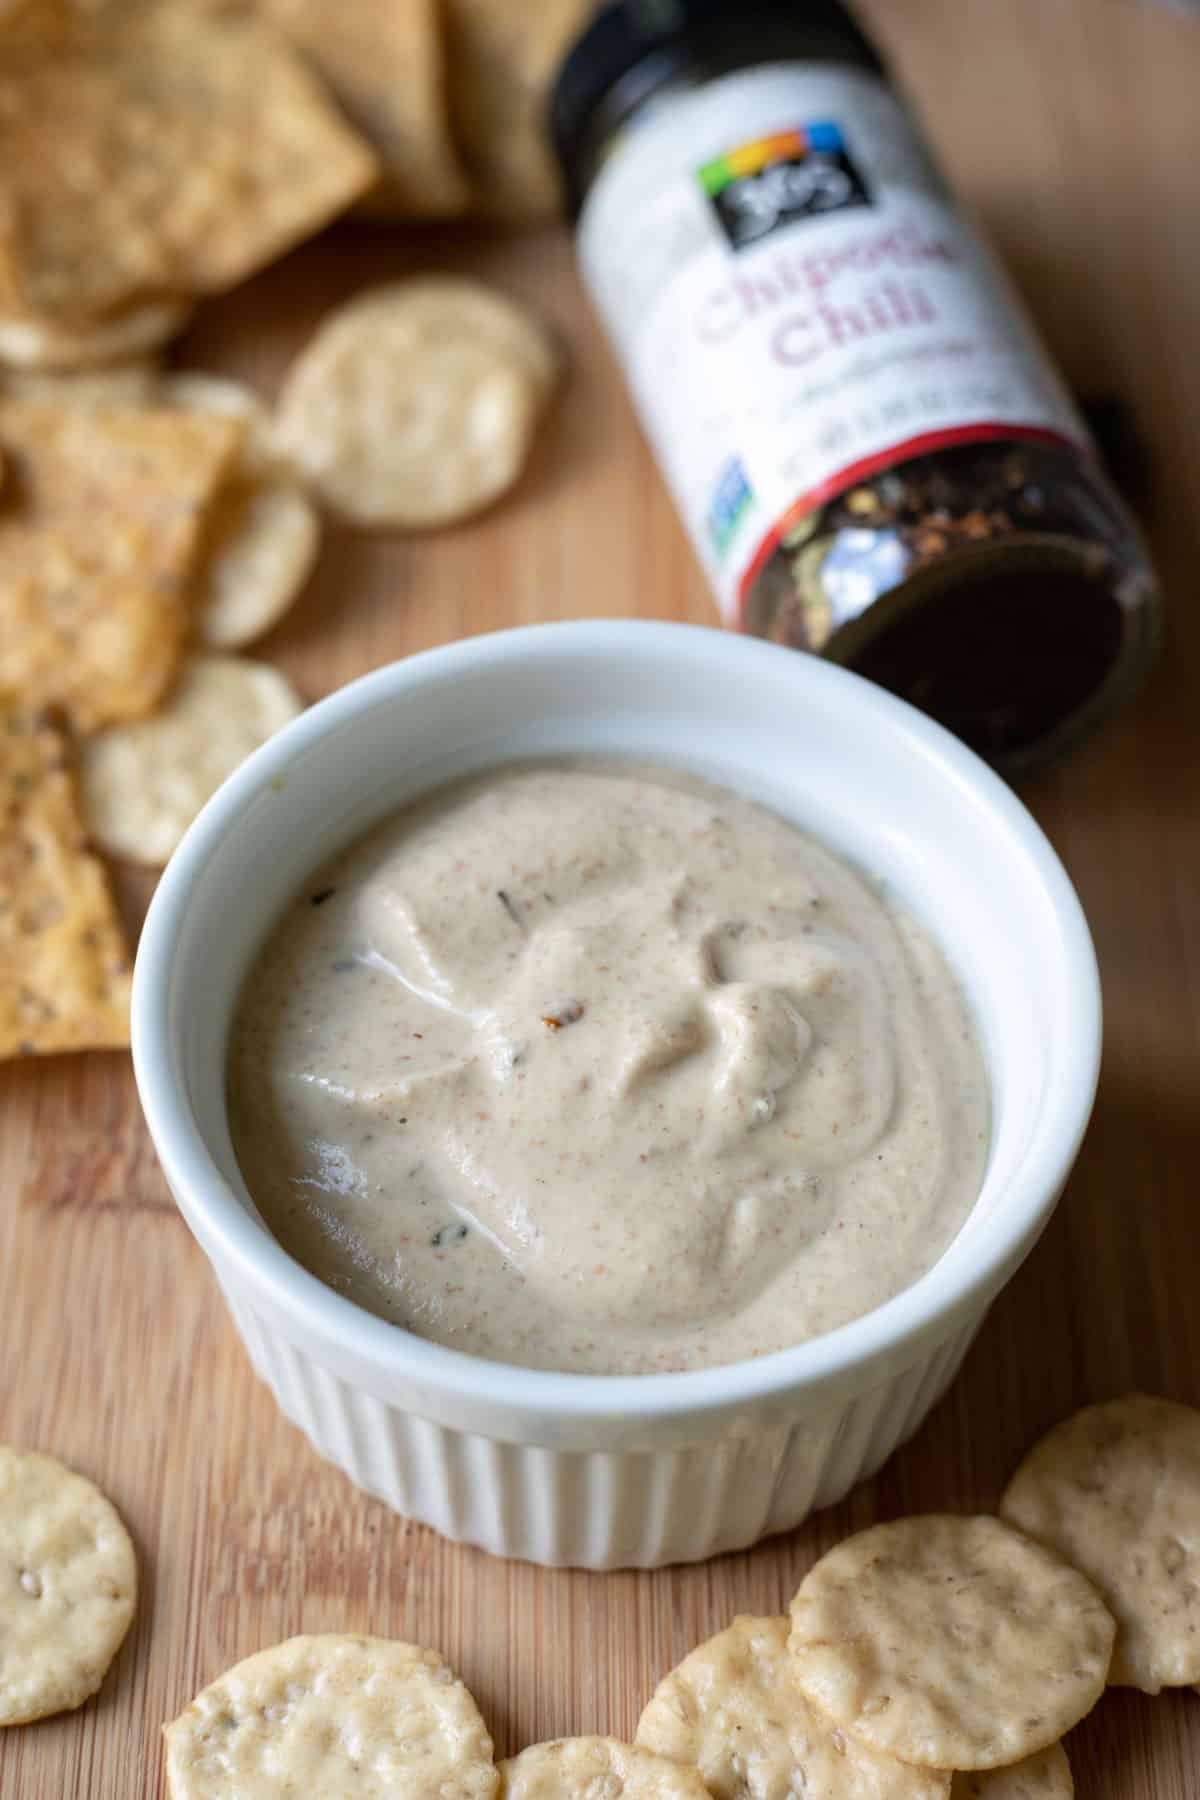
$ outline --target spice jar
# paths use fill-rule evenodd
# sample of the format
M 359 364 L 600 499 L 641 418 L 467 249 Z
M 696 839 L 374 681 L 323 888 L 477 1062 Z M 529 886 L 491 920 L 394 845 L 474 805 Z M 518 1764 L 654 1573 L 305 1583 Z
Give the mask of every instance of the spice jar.
M 552 95 L 551 126 L 578 222 L 578 254 L 586 284 L 621 360 L 638 409 L 727 624 L 849 665 L 926 709 L 1009 774 L 1052 757 L 1135 689 L 1157 646 L 1160 608 L 1154 577 L 1133 521 L 1103 473 L 1086 427 L 1002 270 L 950 195 L 874 48 L 837 0 L 629 0 L 601 11 L 567 57 Z

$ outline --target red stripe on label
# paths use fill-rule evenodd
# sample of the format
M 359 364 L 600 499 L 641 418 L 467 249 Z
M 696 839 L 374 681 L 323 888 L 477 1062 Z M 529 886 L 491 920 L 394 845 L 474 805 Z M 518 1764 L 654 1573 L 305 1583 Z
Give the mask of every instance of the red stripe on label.
M 739 581 L 735 629 L 744 630 L 747 598 L 760 573 L 791 527 L 814 509 L 829 502 L 850 487 L 898 463 L 941 449 L 973 442 L 1033 441 L 1090 455 L 1089 443 L 1050 428 L 983 422 L 919 434 L 843 468 L 798 498 L 761 540 Z

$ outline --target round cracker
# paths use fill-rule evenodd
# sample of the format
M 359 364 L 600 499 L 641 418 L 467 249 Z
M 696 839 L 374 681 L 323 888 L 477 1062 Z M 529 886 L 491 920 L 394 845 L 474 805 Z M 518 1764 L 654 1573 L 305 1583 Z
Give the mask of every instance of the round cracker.
M 595 1800 L 596 1796 L 620 1796 L 622 1800 L 711 1800 L 698 1771 L 677 1764 L 646 1749 L 603 1736 L 586 1736 L 554 1740 L 532 1746 L 499 1766 L 502 1800 Z
M 198 653 L 185 661 L 179 680 L 159 710 L 148 717 L 109 727 L 85 739 L 80 746 L 80 793 L 85 824 L 92 839 L 109 854 L 155 867 L 163 866 L 197 813 L 228 776 L 271 735 L 302 710 L 302 703 L 285 677 L 268 664 L 234 656 Z
M 329 317 L 293 366 L 281 396 L 278 419 L 279 439 L 337 512 L 357 526 L 415 529 L 447 524 L 485 509 L 516 482 L 525 464 L 543 411 L 559 376 L 561 360 L 556 341 L 535 319 L 505 297 L 477 283 L 450 277 L 415 278 L 368 291 Z
M 49 1456 L 0 1446 L 0 1726 L 22 1723 L 79 1706 L 98 1689 L 129 1628 L 135 1609 L 137 1574 L 133 1545 L 114 1507 L 93 1484 Z
M 793 1601 L 790 1647 L 797 1682 L 811 1701 L 873 1748 L 923 1766 L 967 1771 L 1010 1765 L 1054 1742 L 1091 1709 L 1104 1688 L 1116 1624 L 1091 1582 L 1056 1555 L 995 1518 L 933 1515 L 903 1519 L 859 1533 L 835 1547 L 810 1570 Z
M 294 481 L 268 480 L 235 482 L 217 497 L 192 587 L 196 636 L 213 649 L 233 649 L 247 645 L 266 633 L 283 618 L 310 575 L 320 546 L 320 517 L 302 489 Z
M 635 1742 L 674 1761 L 697 1767 L 714 1800 L 793 1800 L 797 1794 L 819 1800 L 947 1800 L 951 1786 L 948 1773 L 917 1768 L 871 1750 L 839 1729 L 798 1691 L 788 1651 L 789 1619 L 740 1616 L 725 1630 L 698 1646 L 661 1682 L 643 1712 Z
M 1067 1755 L 1061 1744 L 1054 1744 L 1013 1765 L 993 1770 L 955 1773 L 950 1800 L 1074 1800 L 1074 1783 Z
M 492 1742 L 470 1692 L 435 1652 L 405 1643 L 361 1636 L 324 1635 L 295 1637 L 243 1660 L 207 1687 L 164 1731 L 169 1793 L 178 1800 L 284 1800 L 284 1796 L 355 1795 L 370 1800 L 493 1800 L 498 1784 Z
M 1148 1693 L 1200 1681 L 1200 1411 L 1173 1401 L 1136 1394 L 1083 1409 L 1051 1430 L 1024 1459 L 1006 1490 L 1000 1511 L 1028 1534 L 1058 1551 L 1093 1580 L 1118 1620 L 1118 1632 L 1109 1679 L 1112 1684 L 1135 1686 Z
M 178 300 L 161 300 L 145 304 L 113 318 L 71 328 L 23 317 L 0 318 L 0 362 L 14 368 L 64 372 L 129 360 L 153 352 L 183 330 L 191 317 L 191 304 Z

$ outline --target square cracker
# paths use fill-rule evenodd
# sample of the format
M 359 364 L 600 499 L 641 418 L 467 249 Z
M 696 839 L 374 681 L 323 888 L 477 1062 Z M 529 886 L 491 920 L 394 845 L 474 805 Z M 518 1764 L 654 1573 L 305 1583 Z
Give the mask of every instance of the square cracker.
M 453 122 L 480 212 L 515 223 L 536 222 L 555 216 L 562 204 L 561 183 L 545 124 L 546 95 L 560 61 L 593 8 L 590 0 L 446 0 L 449 50 L 448 69 Z
M 0 700 L 0 1057 L 97 1047 L 122 1047 L 129 1043 L 130 956 L 101 863 L 87 851 L 65 741 L 53 727 L 11 701 Z
M 264 11 L 299 49 L 328 86 L 353 124 L 361 130 L 381 157 L 381 179 L 361 203 L 361 211 L 377 217 L 444 217 L 465 212 L 471 194 L 450 130 L 441 8 L 437 0 L 404 0 L 403 5 L 370 0 L 260 0 Z
M 118 408 L 83 409 L 12 402 L 0 405 L 0 449 L 9 467 L 0 502 L 0 689 L 16 693 L 30 708 L 59 707 L 77 732 L 151 711 L 175 673 L 189 622 L 186 586 L 205 513 L 239 447 L 244 425 L 237 420 Z
M 370 186 L 378 170 L 374 158 L 283 38 L 258 21 L 174 6 L 74 21 L 68 29 L 0 34 L 0 311 L 62 322 L 96 318 L 161 293 L 212 293 L 232 286 L 326 224 Z

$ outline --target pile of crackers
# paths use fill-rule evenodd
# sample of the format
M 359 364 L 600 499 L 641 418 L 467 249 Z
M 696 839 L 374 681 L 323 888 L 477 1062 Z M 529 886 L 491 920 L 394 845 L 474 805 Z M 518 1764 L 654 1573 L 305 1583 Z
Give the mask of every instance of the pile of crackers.
M 545 84 L 587 9 L 582 0 L 301 0 L 0 0 L 0 1057 L 127 1044 L 130 956 L 100 855 L 161 867 L 200 806 L 241 759 L 301 708 L 279 671 L 236 654 L 278 623 L 306 582 L 319 552 L 322 506 L 363 529 L 415 530 L 454 522 L 493 502 L 518 479 L 562 366 L 557 340 L 513 303 L 470 282 L 425 277 L 357 296 L 319 331 L 293 369 L 278 416 L 238 383 L 160 366 L 159 353 L 186 325 L 196 304 L 228 291 L 351 208 L 394 219 L 479 214 L 522 224 L 554 213 L 559 186 L 541 122 Z
M 644 1709 L 633 1744 L 600 1735 L 537 1743 L 499 1766 L 476 1700 L 435 1652 L 402 1642 L 348 1635 L 297 1637 L 251 1656 L 214 1680 L 165 1730 L 168 1783 L 173 1800 L 283 1799 L 284 1795 L 435 1795 L 470 1800 L 888 1800 L 1071 1800 L 1075 1788 L 1063 1737 L 1113 1684 L 1148 1692 L 1200 1683 L 1200 1412 L 1167 1399 L 1134 1395 L 1088 1407 L 1054 1427 L 1015 1471 L 997 1516 L 925 1515 L 876 1526 L 837 1544 L 808 1571 L 785 1617 L 738 1617 L 664 1677 Z M 137 1577 L 131 1542 L 110 1504 L 90 1484 L 46 1456 L 0 1449 L 0 1562 L 18 1572 L 15 1587 L 0 1596 L 0 1630 L 11 1650 L 0 1668 L 0 1726 L 82 1703 L 97 1688 L 133 1617 Z

